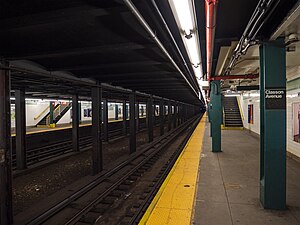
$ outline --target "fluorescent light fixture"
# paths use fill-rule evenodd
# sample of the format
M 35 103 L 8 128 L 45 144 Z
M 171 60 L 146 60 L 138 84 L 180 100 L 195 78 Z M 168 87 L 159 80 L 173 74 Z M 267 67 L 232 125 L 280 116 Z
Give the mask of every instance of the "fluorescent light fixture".
M 173 3 L 178 19 L 179 24 L 178 24 L 183 32 L 188 35 L 189 34 L 192 29 L 193 31 L 195 27 L 193 23 L 192 11 L 191 6 L 190 0 L 171 0 Z
M 200 53 L 200 46 L 198 41 L 199 39 L 196 22 L 196 17 L 195 13 L 193 0 L 169 0 L 170 5 L 175 19 L 178 27 L 180 31 L 182 39 L 188 54 L 190 62 L 193 66 L 194 72 L 198 79 L 203 77 L 203 73 L 202 69 Z
M 202 76 L 203 78 L 202 73 L 202 67 L 200 66 L 197 68 L 193 68 L 194 72 L 196 76 L 197 80 L 199 80 L 203 79 Z
M 195 34 L 192 38 L 188 39 L 185 40 L 186 45 L 187 49 L 190 59 L 190 60 L 194 67 L 198 67 L 200 63 L 199 48 L 199 47 L 196 41 Z

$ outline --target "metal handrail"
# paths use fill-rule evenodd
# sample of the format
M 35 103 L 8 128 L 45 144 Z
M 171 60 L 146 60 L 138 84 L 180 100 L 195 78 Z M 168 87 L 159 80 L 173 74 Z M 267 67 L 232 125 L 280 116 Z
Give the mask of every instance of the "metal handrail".
M 57 108 L 54 109 L 53 112 L 54 113 L 58 112 L 56 111 L 61 107 L 60 103 L 57 107 Z M 47 117 L 47 119 L 50 118 L 50 113 Z M 53 114 L 54 119 L 57 115 Z
M 238 104 L 240 115 L 242 119 L 243 122 L 244 120 L 244 116 L 243 111 L 241 107 L 240 103 L 237 97 L 236 98 Z
M 36 120 L 40 118 L 50 107 L 51 106 L 47 106 L 46 109 L 45 109 L 36 117 L 34 117 L 34 120 Z

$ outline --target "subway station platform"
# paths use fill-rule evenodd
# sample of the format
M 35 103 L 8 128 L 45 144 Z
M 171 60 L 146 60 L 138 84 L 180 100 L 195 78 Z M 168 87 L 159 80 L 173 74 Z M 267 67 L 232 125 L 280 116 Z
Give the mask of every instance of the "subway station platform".
M 26 127 L 26 133 L 27 135 L 31 134 L 48 132 L 55 131 L 72 128 L 72 124 L 71 123 L 67 123 L 65 124 L 56 124 L 56 126 L 54 127 L 45 126 L 39 127 L 32 126 L 28 127 Z M 92 122 L 90 121 L 84 121 L 79 124 L 79 127 L 90 126 L 92 125 Z M 108 123 L 114 123 L 121 122 L 124 120 L 122 119 L 115 119 L 109 118 L 108 121 Z M 11 131 L 11 135 L 13 136 L 17 135 L 14 133 L 16 133 L 15 128 L 12 128 Z M 145 119 L 146 117 L 144 116 L 142 117 L 139 118 L 141 119 Z M 129 119 L 126 120 L 129 121 Z
M 142 219 L 140 224 L 178 224 L 182 225 L 186 224 L 205 225 L 253 225 L 293 225 L 300 224 L 300 174 L 296 171 L 300 171 L 300 163 L 287 157 L 287 210 L 283 211 L 265 210 L 261 205 L 259 199 L 259 138 L 251 134 L 247 131 L 231 130 L 222 131 L 222 153 L 211 153 L 211 141 L 209 135 L 210 126 L 204 116 L 186 146 L 184 151 Z
M 55 131 L 66 129 L 68 129 L 72 128 L 72 125 L 70 124 L 58 124 L 54 127 L 46 127 L 48 126 L 40 127 L 27 127 L 26 130 L 26 134 L 28 135 L 30 134 L 41 133 Z M 79 127 L 89 126 L 93 125 L 91 123 L 91 121 L 87 121 L 89 122 L 84 122 L 80 124 L 79 123 Z M 11 133 L 12 136 L 15 136 L 15 128 L 12 128 Z

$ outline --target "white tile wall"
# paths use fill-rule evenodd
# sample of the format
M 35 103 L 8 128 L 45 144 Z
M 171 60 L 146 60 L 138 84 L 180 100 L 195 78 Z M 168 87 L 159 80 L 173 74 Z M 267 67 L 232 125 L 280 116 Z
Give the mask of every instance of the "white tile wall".
M 244 117 L 243 120 L 243 124 L 245 128 L 250 130 L 255 133 L 260 134 L 260 107 L 259 98 L 258 94 L 247 92 L 242 95 L 238 98 L 241 104 L 242 109 Z M 300 143 L 293 141 L 293 125 L 294 121 L 292 117 L 293 117 L 293 113 L 292 104 L 296 102 L 300 102 L 300 98 L 298 94 L 299 92 L 300 94 L 300 89 L 295 89 L 297 90 L 288 91 L 287 94 L 287 151 L 288 151 L 299 157 L 300 157 Z M 249 104 L 253 104 L 254 110 L 254 123 L 252 124 L 248 124 L 248 106 Z

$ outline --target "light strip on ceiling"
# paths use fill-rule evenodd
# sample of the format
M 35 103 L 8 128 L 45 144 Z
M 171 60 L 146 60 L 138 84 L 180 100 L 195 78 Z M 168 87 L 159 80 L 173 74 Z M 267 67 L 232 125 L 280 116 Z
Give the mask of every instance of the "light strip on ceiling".
M 175 19 L 181 35 L 183 42 L 188 53 L 189 58 L 194 70 L 195 74 L 198 80 L 203 77 L 202 65 L 201 64 L 200 52 L 199 37 L 196 22 L 196 18 L 193 1 L 191 0 L 169 0 L 170 5 Z

